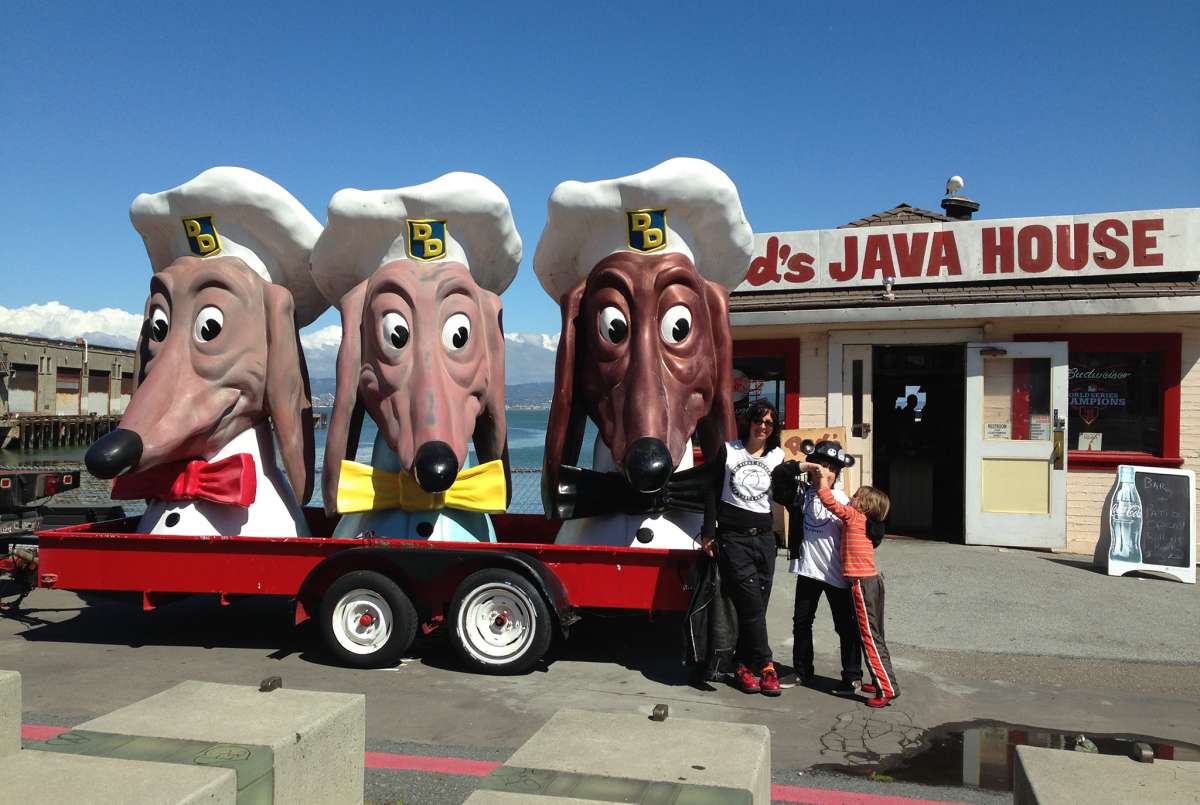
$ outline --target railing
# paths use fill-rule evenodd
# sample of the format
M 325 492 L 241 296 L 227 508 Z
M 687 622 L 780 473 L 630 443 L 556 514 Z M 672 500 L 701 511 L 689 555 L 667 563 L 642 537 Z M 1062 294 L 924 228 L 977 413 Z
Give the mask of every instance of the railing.
M 514 514 L 544 514 L 541 496 L 541 479 L 542 471 L 540 467 L 512 467 L 512 499 L 507 512 Z M 56 504 L 87 505 L 109 505 L 113 503 L 108 494 L 112 482 L 96 478 L 86 471 L 81 474 L 80 490 L 59 494 L 54 500 Z M 20 462 L 5 464 L 14 468 L 43 468 L 80 469 L 81 461 L 52 461 Z M 120 501 L 121 505 L 131 514 L 143 511 L 145 507 L 141 501 Z M 320 481 L 318 474 L 313 499 L 309 505 L 321 506 Z

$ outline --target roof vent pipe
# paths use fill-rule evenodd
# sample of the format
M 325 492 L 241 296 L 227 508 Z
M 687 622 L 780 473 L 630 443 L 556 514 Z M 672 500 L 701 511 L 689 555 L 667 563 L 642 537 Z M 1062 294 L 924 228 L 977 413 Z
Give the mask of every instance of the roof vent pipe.
M 975 212 L 979 210 L 981 204 L 961 194 L 962 189 L 965 183 L 961 176 L 954 175 L 947 181 L 945 197 L 941 202 L 941 206 L 947 216 L 955 220 L 965 221 L 970 220 Z

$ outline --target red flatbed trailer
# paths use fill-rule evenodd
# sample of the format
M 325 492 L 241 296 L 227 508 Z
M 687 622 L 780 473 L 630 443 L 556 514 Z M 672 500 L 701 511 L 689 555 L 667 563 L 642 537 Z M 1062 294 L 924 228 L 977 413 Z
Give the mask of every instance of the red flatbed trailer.
M 394 664 L 410 646 L 419 625 L 427 632 L 445 624 L 461 659 L 472 669 L 494 673 L 517 673 L 532 667 L 548 649 L 555 628 L 565 635 L 581 609 L 682 612 L 688 607 L 688 580 L 697 555 L 695 551 L 556 545 L 552 541 L 559 525 L 535 515 L 496 515 L 493 520 L 499 543 L 438 542 L 370 537 L 353 539 L 318 536 L 301 538 L 151 535 L 134 533 L 137 517 L 39 532 L 37 583 L 42 588 L 140 593 L 146 610 L 180 595 L 216 594 L 224 604 L 235 595 L 276 595 L 296 599 L 296 623 L 316 616 L 328 647 L 346 664 L 367 667 Z M 333 523 L 316 510 L 307 510 L 313 534 L 331 534 Z

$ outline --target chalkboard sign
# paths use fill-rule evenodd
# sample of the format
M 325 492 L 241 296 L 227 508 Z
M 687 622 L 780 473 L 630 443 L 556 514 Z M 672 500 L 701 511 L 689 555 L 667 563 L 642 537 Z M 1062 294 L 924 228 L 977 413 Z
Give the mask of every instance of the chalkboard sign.
M 1121 575 L 1136 570 L 1149 570 L 1168 574 L 1182 581 L 1195 583 L 1195 477 L 1192 471 L 1122 465 L 1118 467 L 1116 482 L 1107 499 L 1108 571 L 1109 575 Z

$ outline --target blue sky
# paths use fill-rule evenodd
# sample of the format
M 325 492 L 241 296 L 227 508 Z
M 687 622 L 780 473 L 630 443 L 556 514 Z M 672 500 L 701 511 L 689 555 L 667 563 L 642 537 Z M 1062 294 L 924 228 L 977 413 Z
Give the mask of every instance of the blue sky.
M 134 195 L 177 185 L 214 164 L 249 166 L 283 184 L 323 222 L 327 200 L 340 187 L 381 188 L 421 183 L 449 170 L 477 170 L 509 194 L 527 257 L 504 301 L 509 332 L 557 332 L 559 315 L 529 269 L 550 192 L 560 180 L 619 177 L 680 154 L 710 159 L 734 178 L 756 231 L 829 227 L 904 202 L 936 209 L 947 175 L 962 174 L 983 218 L 1200 205 L 1199 5 L 1190 3 L 888 4 L 876 12 L 860 4 L 843 11 L 834 4 L 370 4 L 294 3 L 276 5 L 8 3 L 0 37 L 0 266 L 8 309 L 54 300 L 83 311 L 112 307 L 141 313 L 149 273 L 145 252 L 126 215 Z M 337 323 L 331 311 L 317 325 Z

